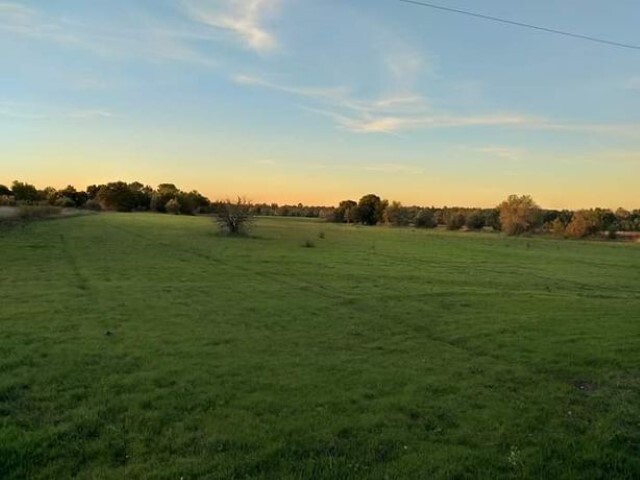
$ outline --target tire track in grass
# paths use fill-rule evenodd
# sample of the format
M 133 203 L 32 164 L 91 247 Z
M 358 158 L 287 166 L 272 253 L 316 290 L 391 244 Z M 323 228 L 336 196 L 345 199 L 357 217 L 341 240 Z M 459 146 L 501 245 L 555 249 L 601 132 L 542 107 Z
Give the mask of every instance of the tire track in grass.
M 112 225 L 112 227 L 123 232 L 167 249 L 174 253 L 177 251 L 188 256 L 193 256 L 213 262 L 223 266 L 232 271 L 239 271 L 271 281 L 275 281 L 293 288 L 294 289 L 299 289 L 301 285 L 315 289 L 317 294 L 325 298 L 332 300 L 356 300 L 361 297 L 347 295 L 330 288 L 315 283 L 300 279 L 294 280 L 290 280 L 280 275 L 251 269 L 238 264 L 231 263 L 217 256 L 192 249 L 182 248 L 163 242 L 153 241 L 152 237 L 147 236 L 138 232 L 120 226 Z
M 87 277 L 82 272 L 78 265 L 77 258 L 70 247 L 67 236 L 63 233 L 59 234 L 63 255 L 69 266 L 74 279 L 75 287 L 82 291 L 87 292 L 90 290 L 89 281 Z
M 357 301 L 362 300 L 362 296 L 346 295 L 308 281 L 286 279 L 277 274 L 256 271 L 241 265 L 231 263 L 217 256 L 190 248 L 180 247 L 176 248 L 174 244 L 156 241 L 151 237 L 121 226 L 111 225 L 115 228 L 127 234 L 163 247 L 175 254 L 176 251 L 186 256 L 201 258 L 218 264 L 231 270 L 239 271 L 271 281 L 276 281 L 297 289 L 303 284 L 314 289 L 316 293 L 325 298 L 333 301 L 340 300 L 339 307 L 350 311 L 357 310 L 360 314 L 365 308 L 373 315 L 379 312 L 378 308 L 367 303 L 362 304 Z M 522 362 L 515 362 L 496 353 L 481 351 L 476 347 L 466 345 L 454 340 L 450 340 L 436 332 L 433 327 L 424 325 L 418 332 L 427 340 L 464 353 L 472 362 L 474 358 L 480 361 L 493 363 L 505 368 L 517 368 L 542 382 L 551 382 L 556 383 L 560 386 L 567 385 L 567 379 L 543 370 L 533 365 Z M 387 257 L 398 257 L 390 254 L 381 254 Z M 416 330 L 415 325 L 408 328 Z

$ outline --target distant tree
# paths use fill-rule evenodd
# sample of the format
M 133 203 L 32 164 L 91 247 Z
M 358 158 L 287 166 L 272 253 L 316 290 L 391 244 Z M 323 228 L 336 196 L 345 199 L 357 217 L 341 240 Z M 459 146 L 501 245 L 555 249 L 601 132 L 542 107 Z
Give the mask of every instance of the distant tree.
M 483 214 L 480 210 L 475 210 L 467 215 L 465 223 L 466 227 L 471 230 L 478 230 L 482 229 L 485 225 L 485 218 Z
M 100 189 L 100 186 L 93 184 L 95 185 L 91 185 L 87 186 L 86 191 L 89 200 L 90 199 L 97 199 L 98 193 Z
M 556 217 L 550 224 L 550 230 L 553 235 L 559 237 L 564 237 L 565 233 L 566 227 L 563 221 L 558 217 Z
M 501 230 L 500 217 L 500 212 L 498 208 L 493 208 L 491 209 L 487 209 L 483 211 L 485 221 L 485 225 L 492 228 L 497 231 Z
M 411 222 L 411 213 L 409 209 L 405 207 L 398 201 L 392 201 L 384 211 L 384 218 L 385 222 L 393 226 L 408 226 Z
M 7 187 L 4 185 L 0 184 L 0 196 L 13 196 L 13 192 Z
M 118 181 L 116 182 L 111 182 L 105 185 L 100 185 L 96 197 L 103 210 L 113 210 L 123 212 L 133 211 L 137 206 L 135 194 L 126 182 Z
M 67 197 L 61 197 L 57 198 L 54 204 L 55 206 L 65 208 L 75 208 L 76 206 L 75 202 L 71 198 Z
M 435 228 L 437 225 L 434 215 L 430 210 L 426 209 L 420 209 L 416 214 L 414 221 L 414 225 L 418 228 Z
M 355 221 L 357 205 L 357 202 L 350 200 L 342 200 L 336 209 L 334 209 L 330 217 L 328 217 L 329 220 L 338 223 L 351 223 Z
M 77 191 L 72 185 L 68 185 L 67 187 L 63 189 L 58 191 L 59 196 L 64 197 L 70 198 L 74 203 L 76 207 L 83 207 L 89 198 L 88 193 L 83 191 Z
M 35 186 L 30 184 L 17 181 L 14 181 L 12 185 L 12 191 L 16 201 L 20 202 L 24 202 L 31 203 L 39 201 L 41 199 L 38 191 Z
M 176 215 L 180 213 L 181 206 L 177 199 L 171 199 L 166 203 L 165 208 L 166 213 Z
M 83 206 L 84 209 L 95 211 L 99 211 L 103 210 L 98 200 L 94 199 L 88 199 Z
M 182 214 L 193 215 L 208 210 L 211 204 L 210 200 L 195 190 L 187 193 L 183 192 L 179 193 L 177 198 L 181 206 L 180 210 Z
M 369 194 L 362 197 L 358 203 L 356 212 L 357 221 L 365 225 L 377 225 L 383 218 L 384 211 L 386 207 L 386 202 L 383 202 L 376 194 Z
M 254 219 L 252 212 L 252 204 L 239 196 L 235 202 L 228 199 L 224 201 L 213 204 L 214 213 L 214 217 L 217 223 L 223 232 L 234 236 L 247 234 Z
M 501 230 L 509 235 L 518 235 L 533 230 L 538 224 L 540 220 L 540 209 L 531 197 L 527 195 L 520 196 L 516 195 L 510 195 L 506 200 L 499 205 Z
M 460 213 L 455 213 L 450 215 L 447 221 L 446 226 L 447 230 L 459 230 L 465 225 L 466 221 L 464 214 Z
M 57 190 L 53 187 L 49 186 L 43 189 L 39 194 L 40 198 L 44 199 L 47 203 L 51 205 L 55 205 L 57 201 L 60 197 Z
M 566 228 L 566 236 L 573 238 L 583 238 L 598 232 L 597 219 L 595 212 L 586 210 L 583 210 L 575 212 L 571 221 Z

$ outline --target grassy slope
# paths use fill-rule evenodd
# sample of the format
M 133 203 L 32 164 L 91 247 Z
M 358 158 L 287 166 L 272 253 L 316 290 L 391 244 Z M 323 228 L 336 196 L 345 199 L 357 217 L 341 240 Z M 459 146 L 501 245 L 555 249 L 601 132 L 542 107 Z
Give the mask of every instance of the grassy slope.
M 261 219 L 252 240 L 220 238 L 207 219 L 136 214 L 113 214 L 44 222 L 0 234 L 0 478 L 298 478 L 638 478 L 640 474 L 640 248 L 636 245 L 502 238 L 497 236 L 338 226 L 302 220 Z M 314 241 L 317 248 L 301 248 L 306 238 Z

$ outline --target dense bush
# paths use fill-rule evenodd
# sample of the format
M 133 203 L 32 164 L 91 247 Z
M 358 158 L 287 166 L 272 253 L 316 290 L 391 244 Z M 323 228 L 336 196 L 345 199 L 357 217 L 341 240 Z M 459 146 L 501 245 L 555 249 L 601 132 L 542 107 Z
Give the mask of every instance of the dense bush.
M 181 204 L 175 199 L 170 199 L 165 205 L 165 211 L 170 214 L 174 214 L 175 215 L 180 213 Z
M 481 211 L 477 210 L 470 213 L 466 218 L 465 224 L 468 229 L 473 230 L 478 230 L 482 229 L 485 225 L 485 218 Z
M 424 209 L 420 209 L 417 213 L 414 219 L 414 223 L 415 227 L 420 228 L 435 228 L 437 225 L 434 215 L 430 210 Z
M 465 225 L 466 219 L 464 215 L 460 213 L 457 213 L 450 216 L 447 221 L 446 226 L 447 230 L 459 230 Z

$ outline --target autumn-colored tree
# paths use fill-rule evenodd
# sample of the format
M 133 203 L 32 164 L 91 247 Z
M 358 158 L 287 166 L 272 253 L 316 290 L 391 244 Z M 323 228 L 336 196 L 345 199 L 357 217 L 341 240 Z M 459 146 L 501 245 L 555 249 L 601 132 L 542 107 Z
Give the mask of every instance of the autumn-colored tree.
M 551 222 L 550 226 L 550 230 L 553 235 L 559 237 L 564 237 L 565 235 L 566 226 L 565 225 L 560 218 L 556 218 Z
M 566 228 L 566 236 L 573 238 L 583 238 L 598 232 L 596 220 L 592 211 L 584 210 L 574 212 L 573 218 Z
M 499 205 L 501 230 L 508 235 L 519 235 L 532 230 L 538 225 L 540 216 L 540 209 L 531 196 L 525 195 L 520 196 L 516 195 L 510 195 L 507 199 Z

